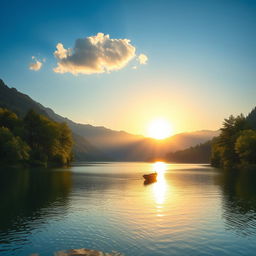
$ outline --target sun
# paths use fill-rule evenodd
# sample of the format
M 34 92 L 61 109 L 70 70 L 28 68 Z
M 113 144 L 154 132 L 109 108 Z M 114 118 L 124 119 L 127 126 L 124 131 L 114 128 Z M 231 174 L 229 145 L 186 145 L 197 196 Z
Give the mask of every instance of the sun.
M 172 128 L 170 124 L 167 120 L 162 118 L 159 118 L 152 121 L 151 121 L 148 127 L 148 136 L 159 140 L 167 138 L 167 137 L 171 136 L 172 132 Z

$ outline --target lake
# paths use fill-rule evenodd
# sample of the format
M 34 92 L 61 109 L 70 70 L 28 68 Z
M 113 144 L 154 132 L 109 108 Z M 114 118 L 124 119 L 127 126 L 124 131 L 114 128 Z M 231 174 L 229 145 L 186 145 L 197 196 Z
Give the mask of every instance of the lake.
M 106 252 L 116 251 L 128 256 L 193 255 L 197 256 L 204 255 L 256 255 L 256 173 L 228 172 L 217 170 L 206 165 L 174 164 L 159 163 L 81 163 L 65 169 L 0 169 L 0 200 L 1 204 L 0 219 L 0 256 L 7 256 L 15 255 L 26 256 L 36 253 L 41 256 L 53 255 L 55 251 L 74 248 L 83 248 L 94 249 Z M 142 174 L 149 173 L 155 169 L 158 173 L 158 182 L 144 186 Z

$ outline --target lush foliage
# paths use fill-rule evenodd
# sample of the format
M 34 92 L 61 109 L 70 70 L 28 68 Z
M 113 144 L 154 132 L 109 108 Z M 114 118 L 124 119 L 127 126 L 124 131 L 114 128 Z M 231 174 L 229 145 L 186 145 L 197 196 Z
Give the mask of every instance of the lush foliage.
M 232 116 L 224 120 L 223 126 L 220 130 L 220 135 L 205 143 L 200 144 L 196 146 L 167 154 L 166 159 L 167 161 L 187 163 L 204 163 L 211 162 L 212 166 L 224 168 L 232 168 L 240 166 L 255 168 L 256 164 L 256 108 L 251 111 L 251 113 L 246 117 L 241 114 L 236 117 Z
M 238 117 L 231 116 L 227 119 L 224 120 L 223 126 L 221 129 L 221 134 L 212 141 L 212 147 L 211 164 L 216 167 L 228 168 L 232 168 L 237 166 L 241 164 L 256 164 L 256 131 L 252 129 L 254 128 L 253 124 L 255 123 L 248 119 L 249 115 L 246 119 L 243 115 L 236 116 Z
M 102 136 L 110 139 L 110 134 L 108 129 L 95 127 L 88 125 L 79 125 L 61 116 L 57 115 L 54 111 L 50 109 L 45 107 L 39 103 L 35 101 L 27 95 L 20 92 L 14 88 L 9 88 L 0 78 L 0 108 L 8 109 L 16 113 L 23 118 L 25 117 L 29 110 L 33 109 L 37 113 L 49 117 L 53 120 L 57 122 L 66 122 L 73 131 L 72 133 L 74 142 L 73 147 L 74 158 L 77 160 L 86 161 L 102 161 L 111 160 L 108 155 L 109 152 L 105 153 L 101 152 L 100 150 L 84 138 L 89 136 L 87 135 L 92 135 L 92 137 L 98 137 L 99 133 L 104 135 Z M 117 136 L 112 136 L 110 140 L 111 142 L 116 141 Z M 114 132 L 113 130 L 113 134 L 119 134 L 119 132 Z M 105 140 L 99 139 L 100 143 Z M 20 128 L 21 126 L 15 126 Z M 118 147 L 118 152 L 120 151 Z M 2 126 L 0 123 L 0 127 Z
M 0 159 L 5 162 L 15 162 L 29 159 L 30 149 L 30 148 L 20 137 L 16 136 L 14 136 L 12 132 L 7 128 L 3 127 L 0 127 Z
M 256 131 L 254 130 L 246 130 L 242 132 L 236 141 L 235 148 L 236 152 L 238 155 L 242 163 L 249 163 L 256 164 Z
M 38 114 L 33 111 L 29 111 L 23 119 L 18 118 L 16 114 L 9 110 L 0 108 L 0 162 L 10 163 L 27 162 L 31 164 L 44 165 L 54 164 L 59 165 L 68 165 L 72 158 L 72 147 L 73 141 L 71 132 L 65 123 L 57 123 L 43 116 Z

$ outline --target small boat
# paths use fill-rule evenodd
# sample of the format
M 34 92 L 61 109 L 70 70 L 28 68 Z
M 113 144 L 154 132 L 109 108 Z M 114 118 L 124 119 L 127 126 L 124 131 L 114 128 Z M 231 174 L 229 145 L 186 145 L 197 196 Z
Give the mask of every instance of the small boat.
M 143 175 L 143 178 L 146 180 L 144 181 L 148 183 L 155 182 L 157 179 L 157 172 L 154 173 L 146 174 Z

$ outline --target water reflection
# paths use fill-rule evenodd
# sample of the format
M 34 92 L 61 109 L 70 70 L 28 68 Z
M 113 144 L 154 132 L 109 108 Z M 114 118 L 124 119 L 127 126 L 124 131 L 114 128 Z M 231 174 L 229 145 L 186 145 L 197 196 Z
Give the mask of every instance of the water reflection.
M 235 231 L 241 235 L 245 235 L 256 234 L 256 171 L 228 170 L 230 171 L 224 171 L 217 176 L 216 181 L 220 186 L 222 190 L 223 196 L 223 218 L 225 219 L 226 227 L 231 230 Z
M 152 164 L 146 163 L 115 163 L 75 166 L 68 170 L 20 170 L 16 173 L 8 170 L 1 173 L 0 182 L 0 198 L 1 202 L 0 221 L 0 255 L 7 256 L 15 255 L 26 256 L 36 253 L 41 256 L 53 255 L 53 252 L 67 250 L 73 248 L 87 248 L 106 252 L 117 251 L 129 255 L 143 256 L 192 255 L 254 256 L 256 248 L 254 241 L 256 237 L 256 186 L 254 188 L 256 172 L 251 175 L 218 172 L 214 169 L 207 166 L 187 165 L 172 165 L 161 162 Z M 158 181 L 148 186 L 142 186 L 142 174 L 154 172 L 158 172 Z M 241 237 L 240 231 L 247 236 Z
M 166 163 L 162 162 L 157 162 L 153 164 L 153 170 L 157 172 L 158 176 L 157 177 L 157 182 L 153 184 L 153 191 L 156 204 L 161 205 L 165 202 L 165 198 L 167 190 L 167 186 L 166 181 L 164 176 L 168 166 L 167 165 Z
M 36 170 L 22 169 L 18 170 L 12 169 L 1 169 L 0 172 L 1 176 L 0 183 L 0 200 L 1 204 L 0 219 L 0 244 L 2 239 L 2 236 L 6 243 L 12 240 L 22 232 L 25 230 L 30 231 L 33 229 L 33 222 L 39 220 L 43 221 L 46 217 L 50 217 L 51 215 L 50 207 L 61 207 L 62 214 L 68 201 L 68 196 L 72 185 L 71 172 L 67 170 L 54 172 L 50 170 L 42 170 L 38 169 Z
M 153 163 L 152 169 L 160 175 L 163 175 L 166 170 L 167 170 L 167 166 L 169 166 L 164 162 L 157 162 Z

